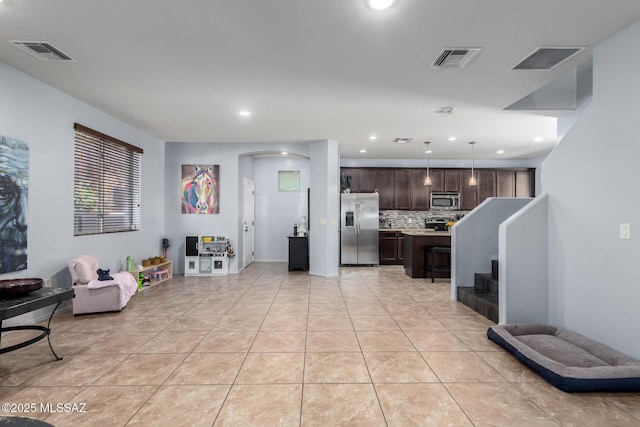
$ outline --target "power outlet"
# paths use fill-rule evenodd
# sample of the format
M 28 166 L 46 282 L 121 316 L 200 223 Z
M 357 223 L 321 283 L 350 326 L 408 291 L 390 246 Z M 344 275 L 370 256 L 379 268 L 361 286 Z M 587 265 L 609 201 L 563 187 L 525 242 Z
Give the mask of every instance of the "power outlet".
M 626 223 L 621 223 L 619 226 L 619 235 L 620 239 L 631 239 L 630 232 L 630 224 Z
M 44 287 L 50 288 L 51 286 L 52 288 L 52 278 L 49 277 L 44 280 Z

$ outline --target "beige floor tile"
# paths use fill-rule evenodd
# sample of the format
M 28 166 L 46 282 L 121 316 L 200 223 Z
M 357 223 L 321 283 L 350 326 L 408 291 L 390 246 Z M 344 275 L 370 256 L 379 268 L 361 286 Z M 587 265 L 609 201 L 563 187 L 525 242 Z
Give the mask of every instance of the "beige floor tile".
M 308 331 L 316 330 L 353 330 L 351 319 L 348 315 L 310 315 L 308 321 Z
M 486 332 L 487 328 L 496 324 L 477 314 L 471 315 L 440 315 L 436 316 L 439 322 L 443 324 L 447 329 L 452 331 L 457 330 L 482 330 Z
M 305 356 L 304 353 L 250 353 L 244 362 L 235 382 L 235 384 L 261 384 L 284 383 L 302 383 Z
M 257 336 L 250 350 L 252 352 L 278 352 L 282 353 L 287 352 L 305 352 L 305 341 L 306 333 L 302 331 L 260 331 Z
M 214 330 L 205 337 L 202 340 L 192 352 L 248 352 L 255 339 L 258 331 L 216 331 Z
M 230 388 L 230 385 L 186 385 L 182 386 L 162 386 L 156 392 L 135 415 L 127 425 L 127 427 L 142 426 L 160 426 L 164 425 L 190 427 L 210 427 L 215 420 Z
M 71 354 L 79 354 L 85 351 L 87 347 L 102 337 L 107 336 L 106 332 L 95 333 L 73 332 L 62 332 L 60 333 L 51 333 L 50 338 L 51 344 L 55 352 L 60 356 Z M 45 338 L 36 344 L 28 346 L 17 351 L 21 354 L 47 354 L 52 355 L 48 340 Z M 5 345 L 3 341 L 3 346 L 10 345 L 7 343 Z
M 470 351 L 470 348 L 460 340 L 452 333 L 448 331 L 436 331 L 410 330 L 405 332 L 409 339 L 418 351 Z
M 140 316 L 136 321 L 123 323 L 118 326 L 117 332 L 140 332 L 154 331 L 158 332 L 164 330 L 171 325 L 175 323 L 179 316 Z M 111 329 L 107 332 L 116 332 Z
M 349 314 L 345 305 L 343 301 L 342 303 L 330 304 L 309 304 L 309 315 L 327 315 L 342 314 L 344 315 Z
M 399 330 L 400 328 L 394 319 L 389 315 L 353 315 L 351 318 L 353 325 L 356 330 L 375 330 L 379 331 L 384 330 Z
M 476 354 L 472 352 L 421 352 L 430 367 L 443 383 L 456 382 L 506 382 L 508 381 L 492 367 Z
M 111 333 L 98 339 L 85 348 L 83 353 L 88 354 L 128 354 L 134 352 L 153 337 L 159 333 L 157 332 L 131 332 L 129 333 Z
M 350 315 L 384 315 L 389 314 L 385 308 L 381 303 L 377 302 L 356 302 L 354 303 L 348 303 L 348 310 Z
M 640 420 L 640 393 L 619 393 L 602 393 L 603 397 L 608 401 L 612 403 L 637 419 Z
M 305 384 L 302 405 L 302 415 L 301 426 L 318 426 L 322 427 L 329 426 L 365 426 L 370 427 L 386 425 L 383 415 L 374 390 L 372 384 Z
M 402 330 L 444 330 L 446 329 L 443 324 L 438 321 L 437 319 L 430 315 L 417 316 L 413 316 L 405 314 L 400 314 L 392 316 Z
M 368 368 L 374 383 L 401 383 L 424 382 L 439 382 L 438 378 L 429 367 L 420 354 L 416 352 L 365 352 L 364 354 Z
M 0 360 L 0 386 L 15 386 L 20 385 L 44 372 L 54 369 L 62 361 L 57 361 L 51 353 L 47 354 L 37 355 L 22 354 L 16 353 L 3 354 Z
M 265 315 L 225 315 L 216 325 L 214 329 L 217 330 L 224 330 L 228 331 L 235 330 L 256 330 L 260 328 L 264 319 Z
M 517 360 L 512 354 L 503 351 L 501 352 L 478 352 L 476 353 L 508 380 L 510 382 L 518 383 L 521 382 L 545 382 L 542 378 L 529 368 Z
M 322 352 L 318 353 L 306 353 L 304 379 L 305 383 L 370 383 L 371 379 L 362 354 L 358 352 Z
M 166 384 L 179 385 L 189 384 L 193 385 L 214 384 L 232 384 L 234 381 L 246 357 L 246 353 L 191 353 L 175 370 L 166 381 Z
M 458 330 L 450 331 L 468 346 L 472 351 L 481 351 L 485 352 L 490 351 L 504 351 L 502 348 L 487 338 L 487 334 L 486 330 L 470 330 L 464 331 Z
M 49 416 L 51 411 L 49 403 L 60 403 L 73 402 L 76 395 L 83 391 L 86 387 L 39 387 L 18 387 L 10 388 L 11 392 L 6 394 L 2 393 L 2 402 L 5 403 L 22 405 L 22 408 L 26 409 L 24 405 L 28 403 L 28 412 L 24 409 L 18 413 L 13 413 L 13 415 L 22 416 L 43 420 Z M 12 413 L 4 410 L 0 413 L 0 417 L 9 415 Z
M 331 352 L 360 351 L 360 347 L 354 331 L 309 331 L 307 335 L 306 352 L 322 352 L 326 351 Z
M 92 386 L 85 389 L 68 403 L 77 405 L 78 409 L 82 408 L 85 412 L 60 412 L 52 414 L 44 420 L 49 423 L 56 426 L 120 426 L 125 425 L 142 405 L 156 390 L 157 386 L 138 386 Z M 53 402 L 57 402 L 56 398 Z
M 58 361 L 54 361 L 47 366 L 47 369 L 41 372 L 35 377 L 23 384 L 25 385 L 40 386 L 86 386 L 91 384 L 122 361 L 126 355 L 73 355 L 65 356 L 63 360 Z
M 459 383 L 455 384 L 444 384 L 450 393 L 470 419 L 477 426 L 503 426 L 507 427 L 520 426 L 560 426 L 557 423 L 514 386 L 510 384 L 471 383 L 467 384 Z
M 566 393 L 546 383 L 537 383 L 535 384 L 517 384 L 516 387 L 555 421 L 562 426 L 588 427 L 611 426 L 640 426 L 640 420 L 635 418 L 604 398 L 590 393 Z
M 356 333 L 361 347 L 363 351 L 415 351 L 414 347 L 402 331 L 357 331 Z
M 189 353 L 200 343 L 207 334 L 206 332 L 202 331 L 191 332 L 169 331 L 160 332 L 147 342 L 138 348 L 135 352 L 138 353 Z
M 299 425 L 302 390 L 302 385 L 294 384 L 271 384 L 267 385 L 234 385 L 225 401 L 214 426 L 263 426 L 267 427 L 276 426 L 294 426 Z
M 97 385 L 161 385 L 186 358 L 186 354 L 133 354 L 129 356 L 104 375 L 93 384 Z
M 284 315 L 270 314 L 266 316 L 260 330 L 289 330 L 306 331 L 307 327 L 308 315 Z
M 181 331 L 185 332 L 200 331 L 211 331 L 224 315 L 220 314 L 218 315 L 184 315 L 180 317 L 173 323 L 166 327 L 165 331 Z
M 474 426 L 465 414 L 442 384 L 376 384 L 375 388 L 387 422 L 389 426 Z

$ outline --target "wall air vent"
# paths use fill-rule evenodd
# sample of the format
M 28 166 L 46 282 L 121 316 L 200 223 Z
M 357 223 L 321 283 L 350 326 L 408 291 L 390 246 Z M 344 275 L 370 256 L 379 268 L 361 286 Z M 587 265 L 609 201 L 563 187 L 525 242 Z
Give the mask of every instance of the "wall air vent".
M 578 53 L 585 49 L 583 47 L 539 47 L 513 67 L 512 70 L 551 70 Z
M 22 50 L 43 61 L 67 61 L 76 62 L 76 60 L 72 58 L 48 42 L 44 41 L 26 41 L 12 40 L 8 42 Z
M 413 137 L 397 137 L 399 138 L 395 138 L 393 142 L 401 144 L 405 144 L 411 142 L 413 139 Z
M 440 53 L 431 66 L 431 68 L 463 68 L 470 63 L 471 60 L 481 52 L 482 48 L 445 48 Z

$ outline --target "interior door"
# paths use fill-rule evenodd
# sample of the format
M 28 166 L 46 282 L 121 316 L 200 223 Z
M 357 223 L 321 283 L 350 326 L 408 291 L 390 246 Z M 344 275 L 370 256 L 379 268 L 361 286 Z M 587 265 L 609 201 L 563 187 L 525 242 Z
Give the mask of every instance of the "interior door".
M 255 191 L 254 182 L 244 177 L 244 183 L 243 198 L 244 202 L 243 213 L 243 267 L 245 268 L 254 262 L 254 253 L 255 245 L 254 236 L 255 224 L 254 203 Z

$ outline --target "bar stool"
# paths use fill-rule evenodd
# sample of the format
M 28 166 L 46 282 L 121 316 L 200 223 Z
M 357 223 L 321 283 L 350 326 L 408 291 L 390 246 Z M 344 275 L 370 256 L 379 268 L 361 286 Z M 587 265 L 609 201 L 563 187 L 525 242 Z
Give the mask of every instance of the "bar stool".
M 445 246 L 425 246 L 424 253 L 424 265 L 425 277 L 429 279 L 429 272 L 431 272 L 432 284 L 435 280 L 436 273 L 441 271 L 450 272 L 451 270 L 451 247 Z M 435 259 L 437 254 L 446 254 L 448 258 L 447 264 L 441 265 L 435 265 Z M 430 254 L 430 266 L 428 262 L 429 258 Z

